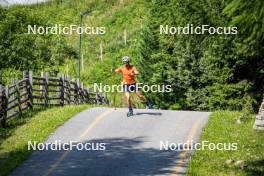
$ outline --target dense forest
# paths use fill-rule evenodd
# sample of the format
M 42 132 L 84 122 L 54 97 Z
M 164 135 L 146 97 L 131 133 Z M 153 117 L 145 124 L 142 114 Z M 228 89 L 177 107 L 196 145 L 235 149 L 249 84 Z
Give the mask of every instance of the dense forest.
M 224 1 L 214 0 L 206 1 L 200 0 L 196 1 L 174 0 L 150 1 L 150 18 L 147 27 L 142 36 L 144 39 L 141 50 L 142 60 L 140 60 L 141 66 L 141 70 L 144 70 L 143 80 L 148 80 L 151 84 L 156 83 L 173 85 L 174 92 L 170 94 L 152 94 L 152 98 L 157 102 L 159 102 L 161 107 L 181 109 L 209 110 L 220 109 L 234 109 L 238 110 L 250 105 L 256 108 L 262 97 L 264 78 L 264 47 L 263 43 L 264 35 L 264 2 L 240 0 Z M 215 27 L 222 26 L 236 26 L 238 29 L 238 35 L 220 35 L 216 34 L 212 35 L 208 34 L 200 35 L 195 34 L 189 35 L 161 35 L 159 25 L 180 26 L 185 26 L 188 24 L 193 24 L 193 26 L 200 26 L 204 24 Z
M 79 16 L 75 15 L 88 8 L 98 20 L 93 24 L 105 26 L 107 30 L 106 35 L 98 37 L 83 38 L 85 62 L 91 67 L 82 70 L 82 80 L 91 84 L 95 82 L 107 82 L 116 83 L 120 82 L 119 77 L 112 79 L 109 72 L 110 68 L 120 65 L 119 61 L 123 55 L 130 55 L 141 73 L 139 80 L 146 84 L 165 84 L 172 85 L 174 91 L 170 93 L 151 93 L 145 94 L 159 107 L 165 109 L 176 109 L 209 110 L 224 109 L 239 110 L 246 108 L 256 111 L 262 98 L 264 90 L 263 86 L 264 80 L 264 2 L 256 0 L 251 1 L 241 0 L 229 0 L 225 1 L 213 0 L 208 1 L 200 0 L 171 0 L 125 1 L 105 0 L 101 2 L 85 0 L 86 7 L 74 1 L 65 1 L 61 4 L 55 3 L 36 6 L 14 6 L 9 9 L 0 8 L 0 69 L 4 76 L 4 81 L 8 82 L 10 75 L 23 70 L 32 70 L 36 72 L 43 70 L 56 74 L 65 71 L 66 64 L 70 64 L 70 73 L 76 75 L 77 41 L 77 35 L 70 36 L 58 35 L 41 35 L 27 34 L 27 25 L 34 24 L 42 26 L 48 26 L 58 23 L 66 25 L 73 23 L 78 24 Z M 215 27 L 222 26 L 236 26 L 239 32 L 235 35 L 204 34 L 200 35 L 194 34 L 160 34 L 160 25 L 177 26 L 185 26 L 189 24 L 196 26 L 207 25 Z M 99 53 L 95 46 L 104 41 L 104 61 L 95 58 Z M 122 42 L 122 33 L 125 28 L 128 32 L 128 40 L 125 46 Z

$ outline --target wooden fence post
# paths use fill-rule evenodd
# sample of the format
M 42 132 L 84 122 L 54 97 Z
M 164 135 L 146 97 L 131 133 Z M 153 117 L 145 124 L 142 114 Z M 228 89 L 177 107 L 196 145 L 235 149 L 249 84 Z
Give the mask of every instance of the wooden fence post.
M 26 85 L 26 90 L 28 95 L 28 99 L 27 106 L 31 109 L 33 109 L 33 79 L 32 72 L 30 71 L 23 71 L 23 77 L 24 79 L 28 79 L 28 81 L 26 81 L 27 87 Z
M 19 115 L 22 115 L 21 98 L 19 88 L 19 82 L 18 84 L 19 81 L 16 77 L 15 84 L 15 88 L 17 97 L 18 105 Z
M 15 104 L 15 94 L 12 94 L 10 98 L 10 100 L 12 103 L 11 102 L 10 106 L 14 106 Z M 14 85 L 15 85 L 15 83 L 14 78 L 11 78 L 11 86 Z M 10 92 L 14 92 L 15 91 L 15 87 L 11 87 L 10 90 Z M 13 114 L 14 113 L 14 109 L 13 108 L 10 110 Z
M 4 93 L 2 89 L 1 93 L 2 91 L 2 110 L 1 115 L 2 113 L 1 125 L 2 127 L 6 127 L 7 110 L 8 106 L 8 86 L 6 86 Z
M 6 119 L 14 117 L 18 115 L 22 115 L 23 111 L 27 109 L 32 109 L 34 104 L 33 100 L 37 101 L 35 104 L 47 106 L 50 104 L 55 105 L 59 105 L 63 106 L 68 103 L 79 104 L 85 103 L 100 104 L 108 102 L 106 93 L 104 93 L 104 97 L 97 88 L 92 94 L 91 90 L 86 88 L 82 82 L 81 84 L 79 79 L 70 81 L 68 76 L 62 75 L 58 78 L 59 77 L 54 78 L 54 77 L 49 78 L 48 73 L 41 73 L 41 77 L 33 77 L 32 72 L 24 71 L 22 81 L 16 78 L 15 81 L 12 78 L 12 86 L 7 85 L 3 88 L 1 72 L 0 73 L 0 125 L 5 126 Z M 33 95 L 33 91 L 40 92 L 41 96 L 37 95 Z M 41 89 L 33 88 L 33 84 L 39 85 Z M 34 78 L 35 83 L 32 82 Z M 54 100 L 56 103 L 52 104 Z
M 5 124 L 6 120 L 6 107 L 7 109 L 6 104 L 6 100 L 5 93 L 3 91 L 2 77 L 2 73 L 0 71 L 0 115 L 1 127 L 5 127 L 6 123 Z
M 84 101 L 86 103 L 90 102 L 88 100 L 88 95 L 87 90 L 83 84 L 83 88 L 81 89 L 83 89 Z
M 80 91 L 80 79 L 77 79 L 76 86 L 77 84 L 76 91 L 76 99 L 78 103 L 76 104 L 81 104 Z
M 66 98 L 67 104 L 71 104 L 71 89 L 69 77 L 70 76 L 66 75 L 65 85 L 66 91 Z
M 29 106 L 32 110 L 33 108 L 33 75 L 32 71 L 29 71 L 29 79 L 28 77 L 29 81 L 29 99 L 30 101 Z
M 89 103 L 91 103 L 90 94 L 91 90 L 90 92 L 90 88 L 87 88 L 87 99 Z
M 48 84 L 49 82 L 49 78 L 48 73 L 46 73 L 44 74 L 45 80 L 45 88 L 44 86 L 45 92 L 44 96 L 45 102 L 45 106 L 48 106 L 49 100 L 49 88 Z
M 66 79 L 70 78 L 69 77 L 69 65 L 67 63 L 66 70 Z
M 96 104 L 100 104 L 100 99 L 98 89 L 96 89 Z
M 6 126 L 7 112 L 8 105 L 9 93 L 9 86 L 7 86 L 9 85 L 5 86 L 5 89 L 3 97 L 3 110 L 4 114 L 3 117 L 2 126 L 5 127 Z
M 81 99 L 81 103 L 85 103 L 85 97 L 84 90 L 84 86 L 83 81 L 80 85 L 80 91 Z
M 108 93 L 104 92 L 104 96 L 103 103 L 104 103 L 108 104 L 107 99 L 107 94 Z
M 64 93 L 65 91 L 64 87 L 65 83 L 63 75 L 61 78 L 60 76 L 60 105 L 63 106 L 64 106 Z
M 78 103 L 76 101 L 76 85 L 72 83 L 76 82 L 75 81 L 73 78 L 71 81 L 70 79 L 70 84 L 71 96 L 71 100 L 73 103 L 74 104 Z
M 42 88 L 46 86 L 42 85 L 42 82 L 44 85 L 45 81 L 43 80 L 39 80 L 39 83 L 41 83 L 39 86 L 40 93 L 39 91 L 39 93 L 42 99 L 38 100 L 39 103 L 41 103 L 41 100 L 44 100 L 44 105 L 45 103 L 45 88 Z M 46 77 L 44 76 L 44 72 L 41 72 L 41 78 L 42 78 Z

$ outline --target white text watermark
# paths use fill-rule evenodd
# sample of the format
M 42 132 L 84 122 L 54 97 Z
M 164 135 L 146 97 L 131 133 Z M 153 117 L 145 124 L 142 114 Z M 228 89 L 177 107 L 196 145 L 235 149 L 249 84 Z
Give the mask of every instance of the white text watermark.
M 60 24 L 56 24 L 53 26 L 45 26 L 47 27 L 41 26 L 33 25 L 28 25 L 27 34 L 38 34 L 42 35 L 47 34 L 61 35 L 62 34 L 66 35 L 79 34 L 99 35 L 102 35 L 106 33 L 106 28 L 104 27 L 98 27 L 86 26 L 82 27 L 75 25 L 64 26 Z
M 229 151 L 238 149 L 237 143 L 212 143 L 208 141 L 203 141 L 195 143 L 194 144 L 193 140 L 188 141 L 183 143 L 171 143 L 168 141 L 160 141 L 160 150 L 171 150 L 178 151 L 195 150 L 229 150 Z
M 234 35 L 238 33 L 237 29 L 238 28 L 233 26 L 231 27 L 215 27 L 208 25 L 195 26 L 192 24 L 188 24 L 185 26 L 178 26 L 160 25 L 160 34 L 174 35 L 177 34 L 187 34 L 185 35 L 192 34 L 199 34 L 197 35 L 204 34 L 209 34 L 214 35 L 212 34 L 223 35 Z
M 41 151 L 46 150 L 54 150 L 58 151 L 63 150 L 67 151 L 68 150 L 81 150 L 96 151 L 105 150 L 106 148 L 106 143 L 95 143 L 71 141 L 67 142 L 66 143 L 59 140 L 55 140 L 54 142 L 50 143 L 38 143 L 35 141 L 28 141 L 28 150 L 37 150 Z
M 94 83 L 94 85 L 93 87 L 95 91 L 97 90 L 100 92 L 124 92 L 124 89 L 126 89 L 130 92 L 136 91 L 151 92 L 163 92 L 161 93 L 168 92 L 172 92 L 173 90 L 171 85 L 150 85 L 141 83 L 137 83 L 124 87 L 126 85 L 121 84 L 117 85 L 108 85 L 100 83 Z

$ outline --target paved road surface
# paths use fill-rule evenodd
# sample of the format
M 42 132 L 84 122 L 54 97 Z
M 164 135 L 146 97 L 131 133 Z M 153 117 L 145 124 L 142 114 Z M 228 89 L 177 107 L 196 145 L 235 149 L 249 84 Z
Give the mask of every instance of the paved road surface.
M 177 150 L 160 150 L 160 142 L 164 143 L 168 142 L 173 148 L 175 143 L 182 143 L 191 140 L 197 141 L 199 135 L 207 120 L 210 113 L 206 112 L 184 111 L 154 110 L 139 109 L 135 110 L 135 116 L 128 118 L 126 116 L 127 109 L 97 108 L 93 108 L 82 112 L 71 119 L 55 131 L 55 133 L 50 135 L 45 143 L 67 143 L 77 141 L 82 144 L 86 144 L 88 149 L 93 144 L 95 150 L 91 151 L 87 150 L 77 150 L 75 146 L 72 151 L 52 150 L 50 145 L 49 150 L 37 151 L 32 154 L 30 158 L 15 170 L 11 175 L 16 176 L 31 176 L 48 175 L 59 176 L 63 175 L 92 176 L 123 176 L 146 175 L 182 175 L 185 171 L 190 152 L 186 152 Z M 102 144 L 99 147 L 95 144 Z M 97 150 L 105 148 L 105 150 Z

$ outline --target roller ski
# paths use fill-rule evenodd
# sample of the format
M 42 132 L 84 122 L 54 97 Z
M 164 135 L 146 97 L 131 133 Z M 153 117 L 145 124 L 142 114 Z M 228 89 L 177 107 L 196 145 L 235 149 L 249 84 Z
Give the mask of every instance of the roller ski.
M 146 109 L 157 109 L 159 108 L 150 101 L 146 103 Z
M 127 117 L 130 117 L 134 115 L 132 110 L 129 110 L 128 114 L 127 112 Z

